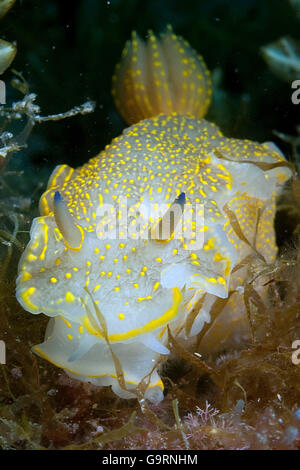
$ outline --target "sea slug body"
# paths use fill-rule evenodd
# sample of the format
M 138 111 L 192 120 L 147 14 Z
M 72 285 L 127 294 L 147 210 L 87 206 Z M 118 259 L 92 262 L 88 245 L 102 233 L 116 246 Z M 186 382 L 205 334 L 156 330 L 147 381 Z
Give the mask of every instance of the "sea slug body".
M 17 282 L 17 298 L 25 309 L 34 314 L 43 313 L 51 317 L 43 343 L 33 347 L 36 352 L 74 377 L 98 385 L 111 385 L 116 394 L 126 398 L 134 397 L 137 386 L 142 380 L 145 385 L 145 397 L 154 402 L 163 399 L 163 384 L 158 374 L 157 360 L 168 357 L 168 327 L 174 336 L 193 337 L 210 321 L 210 311 L 216 299 L 226 299 L 232 286 L 239 287 L 238 278 L 232 274 L 232 269 L 252 251 L 251 246 L 239 237 L 233 227 L 233 216 L 237 220 L 246 240 L 251 242 L 268 262 L 274 260 L 276 253 L 274 229 L 275 200 L 284 182 L 292 175 L 283 156 L 273 145 L 225 137 L 216 125 L 203 119 L 211 99 L 210 75 L 201 57 L 169 28 L 158 40 L 151 32 L 146 44 L 135 35 L 127 44 L 113 80 L 113 92 L 118 109 L 130 126 L 98 155 L 76 170 L 64 164 L 56 167 L 40 200 L 40 216 L 33 221 L 29 243 L 21 257 Z M 233 308 L 226 310 L 228 324 L 242 314 Z M 169 235 L 164 234 L 162 224 L 169 219 Z M 175 237 L 182 220 L 185 231 Z M 126 214 L 126 229 L 122 230 L 124 210 Z M 183 233 L 192 233 L 192 237 L 187 241 Z M 165 207 L 162 215 L 154 210 Z M 120 379 L 120 367 L 125 381 Z M 174 209 L 174 218 L 168 217 Z

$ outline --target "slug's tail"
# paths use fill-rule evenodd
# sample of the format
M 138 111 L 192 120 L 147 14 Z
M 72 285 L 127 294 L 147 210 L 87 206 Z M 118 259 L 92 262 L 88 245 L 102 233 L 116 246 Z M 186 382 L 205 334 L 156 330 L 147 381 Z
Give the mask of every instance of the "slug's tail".
M 200 118 L 204 116 L 210 104 L 212 92 L 210 74 L 201 56 L 196 53 L 184 39 L 175 35 L 169 25 L 166 32 L 161 34 L 158 40 L 150 30 L 147 42 L 142 41 L 134 31 L 131 40 L 127 42 L 122 54 L 121 62 L 117 65 L 113 79 L 113 87 L 112 91 L 117 108 L 124 119 L 128 124 L 133 124 L 143 119 L 155 116 L 159 114 L 170 114 L 174 112 L 181 114 L 189 114 Z

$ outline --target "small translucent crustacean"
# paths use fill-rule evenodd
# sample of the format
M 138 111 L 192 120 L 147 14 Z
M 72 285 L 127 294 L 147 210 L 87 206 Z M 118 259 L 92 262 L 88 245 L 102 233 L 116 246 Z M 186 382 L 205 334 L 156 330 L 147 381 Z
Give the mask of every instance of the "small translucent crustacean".
M 40 200 L 40 216 L 33 221 L 29 243 L 20 260 L 17 284 L 17 297 L 22 306 L 33 314 L 44 313 L 51 317 L 43 343 L 33 347 L 38 354 L 64 370 L 73 377 L 99 385 L 111 385 L 116 394 L 126 398 L 134 397 L 138 384 L 143 380 L 146 398 L 154 402 L 163 399 L 163 384 L 158 374 L 157 360 L 168 355 L 168 326 L 173 336 L 185 338 L 196 336 L 210 320 L 210 313 L 216 299 L 227 299 L 231 288 L 232 295 L 206 346 L 225 341 L 234 326 L 245 322 L 244 310 L 237 307 L 243 271 L 232 272 L 233 268 L 251 252 L 251 243 L 269 263 L 277 256 L 273 225 L 276 196 L 291 173 L 282 154 L 273 144 L 226 138 L 216 125 L 203 119 L 211 99 L 210 75 L 202 59 L 182 38 L 177 37 L 169 27 L 158 39 L 150 32 L 146 44 L 135 34 L 127 44 L 113 80 L 113 93 L 117 107 L 130 126 L 98 155 L 76 170 L 64 164 L 56 167 Z M 111 217 L 103 212 L 104 207 L 120 222 L 125 204 L 129 229 L 113 237 L 115 227 L 110 225 Z M 184 224 L 194 236 L 203 235 L 203 244 L 199 245 L 193 237 L 187 242 L 184 236 L 173 236 L 185 213 Z M 175 208 L 180 208 L 169 221 L 169 236 L 163 235 L 162 226 L 167 214 Z M 165 215 L 154 218 L 146 209 L 163 205 L 167 206 Z M 234 231 L 234 220 L 238 221 L 244 240 Z M 195 221 L 197 214 L 204 222 L 199 226 Z

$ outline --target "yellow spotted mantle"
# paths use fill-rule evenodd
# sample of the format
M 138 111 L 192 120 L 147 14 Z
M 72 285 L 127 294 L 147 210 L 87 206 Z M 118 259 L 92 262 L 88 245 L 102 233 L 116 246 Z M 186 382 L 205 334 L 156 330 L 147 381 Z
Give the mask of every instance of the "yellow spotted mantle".
M 111 385 L 116 393 L 124 397 L 132 397 L 137 383 L 144 379 L 148 385 L 145 396 L 152 401 L 161 401 L 163 386 L 157 371 L 156 362 L 161 355 L 167 355 L 167 325 L 175 335 L 194 336 L 200 332 L 205 322 L 210 322 L 210 309 L 216 298 L 226 298 L 230 289 L 242 280 L 231 275 L 233 267 L 251 252 L 251 247 L 238 237 L 232 225 L 232 214 L 234 214 L 246 239 L 270 262 L 276 255 L 273 223 L 276 196 L 291 173 L 290 169 L 272 164 L 286 161 L 275 146 L 224 137 L 218 127 L 202 118 L 210 103 L 211 89 L 209 73 L 201 57 L 183 40 L 176 37 L 169 28 L 158 40 L 151 32 L 146 45 L 135 34 L 126 47 L 115 75 L 113 92 L 117 106 L 125 120 L 132 125 L 95 157 L 77 170 L 63 164 L 56 168 L 40 201 L 40 216 L 33 221 L 29 243 L 20 260 L 17 284 L 17 297 L 22 306 L 33 314 L 44 313 L 51 317 L 43 343 L 35 347 L 36 352 L 73 376 L 100 385 Z M 149 206 L 164 204 L 169 207 L 183 194 L 191 215 L 184 222 L 192 232 L 199 229 L 195 224 L 196 211 L 205 220 L 201 228 L 204 239 L 203 246 L 189 249 L 184 238 L 164 240 L 134 237 L 134 229 L 140 222 L 140 217 Z M 109 204 L 118 221 L 122 217 L 120 209 L 126 199 L 132 236 L 122 232 L 117 239 L 102 237 L 109 227 L 109 215 L 100 211 Z M 118 357 L 124 373 L 126 389 L 118 381 L 114 354 Z M 149 234 L 157 221 L 149 217 L 143 220 L 142 233 Z M 242 315 L 232 309 L 226 315 Z M 259 163 L 271 163 L 262 169 Z

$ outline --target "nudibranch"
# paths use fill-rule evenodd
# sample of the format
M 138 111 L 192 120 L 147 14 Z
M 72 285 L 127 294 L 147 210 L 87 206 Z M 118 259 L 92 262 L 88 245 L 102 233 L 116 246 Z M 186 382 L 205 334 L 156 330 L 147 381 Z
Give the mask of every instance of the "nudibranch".
M 274 260 L 276 253 L 274 229 L 275 199 L 291 172 L 283 155 L 270 143 L 259 143 L 225 137 L 218 127 L 203 118 L 211 101 L 211 84 L 210 75 L 203 60 L 182 38 L 177 37 L 169 27 L 158 39 L 150 32 L 146 44 L 134 33 L 131 41 L 127 43 L 113 80 L 113 94 L 119 111 L 130 126 L 98 155 L 76 170 L 64 164 L 56 167 L 40 200 L 40 216 L 33 220 L 29 242 L 20 260 L 17 282 L 17 299 L 24 308 L 34 314 L 43 313 L 50 317 L 44 342 L 34 347 L 34 351 L 75 378 L 102 386 L 111 385 L 115 393 L 124 398 L 136 397 L 138 383 L 142 383 L 146 398 L 156 403 L 163 398 L 163 384 L 158 373 L 158 362 L 168 357 L 168 330 L 175 337 L 195 337 L 211 319 L 211 310 L 218 299 L 226 299 L 233 287 L 239 290 L 241 271 L 231 272 L 255 248 L 267 262 Z M 227 306 L 225 323 L 232 324 L 242 315 L 233 302 Z M 217 340 L 222 344 L 222 331 Z

